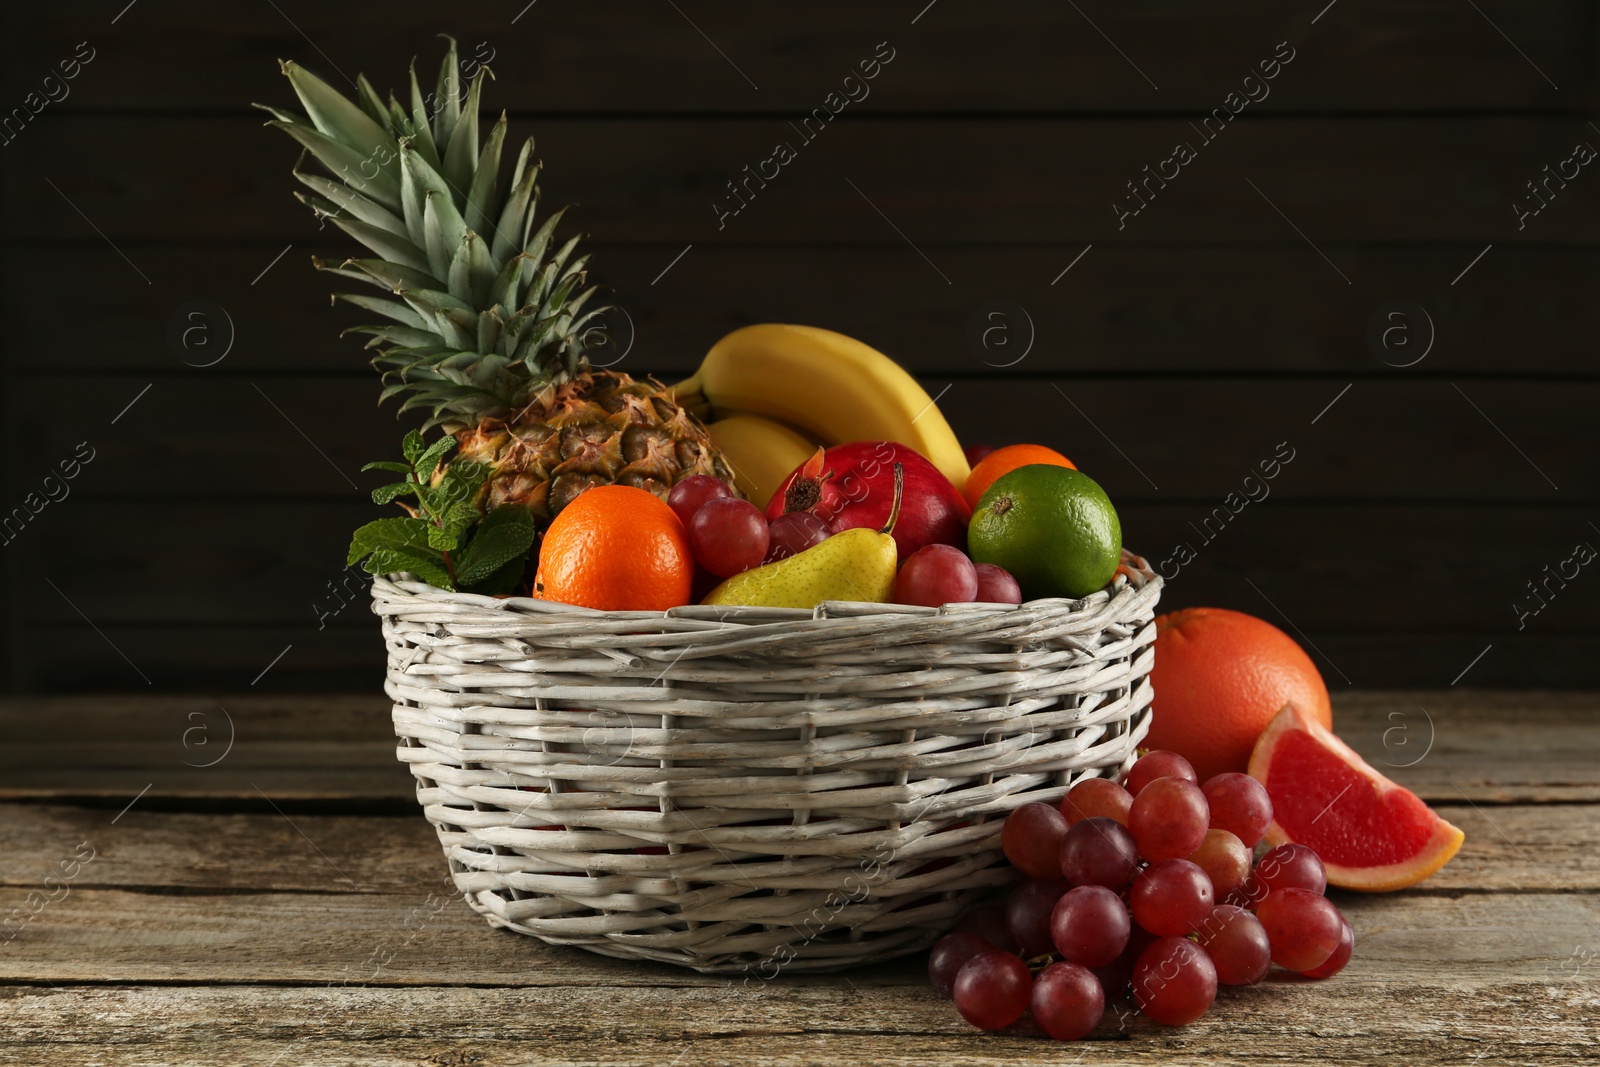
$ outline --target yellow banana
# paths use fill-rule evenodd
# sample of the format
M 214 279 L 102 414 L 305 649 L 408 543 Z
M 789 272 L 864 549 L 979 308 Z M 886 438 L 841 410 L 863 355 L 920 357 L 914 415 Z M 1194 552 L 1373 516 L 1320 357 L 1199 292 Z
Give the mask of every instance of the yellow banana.
M 763 509 L 788 475 L 814 454 L 819 444 L 791 428 L 761 416 L 742 414 L 734 414 L 711 423 L 708 428 L 712 440 L 721 451 L 732 469 L 736 483 L 747 499 Z
M 831 446 L 861 440 L 890 440 L 906 445 L 922 454 L 960 489 L 971 472 L 961 446 L 932 399 L 910 374 L 882 353 L 845 335 L 819 328 L 784 324 L 758 324 L 735 330 L 714 345 L 695 374 L 677 387 L 680 400 L 693 409 L 702 397 L 716 415 L 745 412 L 783 421 Z

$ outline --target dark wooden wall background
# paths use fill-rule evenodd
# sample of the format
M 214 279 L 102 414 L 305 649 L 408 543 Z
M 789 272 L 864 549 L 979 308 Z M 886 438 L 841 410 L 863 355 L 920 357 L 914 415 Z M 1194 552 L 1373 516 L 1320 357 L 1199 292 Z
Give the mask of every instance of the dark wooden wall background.
M 1579 0 L 1146 2 L 732 2 L 400 4 L 109 0 L 5 6 L 3 108 L 15 108 L 86 41 L 95 55 L 56 101 L 3 144 L 7 428 L 4 507 L 15 507 L 85 440 L 96 457 L 3 551 L 9 683 L 16 690 L 378 686 L 382 650 L 376 622 L 359 602 L 324 621 L 350 529 L 373 514 L 360 463 L 391 454 L 401 432 L 364 363 L 309 256 L 345 251 L 291 196 L 295 148 L 247 105 L 293 99 L 274 61 L 291 57 L 339 84 L 359 71 L 397 88 L 412 54 L 435 70 L 440 30 L 494 53 L 490 101 L 540 142 L 547 205 L 575 201 L 602 277 L 631 311 L 638 337 L 623 369 L 681 377 L 726 329 L 780 319 L 837 327 L 889 351 L 921 375 L 967 441 L 1053 443 L 1101 480 L 1119 505 L 1128 543 L 1159 561 L 1186 538 L 1199 553 L 1169 586 L 1168 605 L 1225 605 L 1260 614 L 1310 641 L 1331 686 L 1422 686 L 1461 685 L 1600 685 L 1600 567 L 1589 565 L 1520 626 L 1515 604 L 1582 541 L 1600 547 L 1594 455 L 1600 166 L 1588 165 L 1520 232 L 1511 204 L 1582 141 L 1599 147 L 1596 12 Z M 896 51 L 871 88 L 720 232 L 710 206 L 724 181 L 760 159 L 884 40 Z M 1112 206 L 1142 167 L 1163 158 L 1283 40 L 1297 51 L 1269 89 L 1120 232 Z M 169 319 L 194 299 L 223 307 L 236 330 L 230 354 L 212 367 L 189 367 L 167 341 Z M 1426 359 L 1392 367 L 1366 341 L 1370 315 L 1397 299 L 1425 307 L 1438 335 Z M 994 299 L 1026 309 L 1037 335 L 1026 358 L 1002 369 L 967 344 L 968 318 Z M 1250 505 L 1209 545 L 1191 530 L 1283 440 L 1296 450 L 1265 502 Z

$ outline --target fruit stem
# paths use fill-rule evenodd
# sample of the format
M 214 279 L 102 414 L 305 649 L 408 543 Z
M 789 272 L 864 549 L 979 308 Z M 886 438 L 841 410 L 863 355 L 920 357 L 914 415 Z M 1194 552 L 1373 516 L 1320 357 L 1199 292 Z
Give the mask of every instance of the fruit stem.
M 891 510 L 885 525 L 879 532 L 884 535 L 892 533 L 900 511 L 903 493 L 903 463 L 896 461 L 893 466 L 894 474 L 894 493 Z

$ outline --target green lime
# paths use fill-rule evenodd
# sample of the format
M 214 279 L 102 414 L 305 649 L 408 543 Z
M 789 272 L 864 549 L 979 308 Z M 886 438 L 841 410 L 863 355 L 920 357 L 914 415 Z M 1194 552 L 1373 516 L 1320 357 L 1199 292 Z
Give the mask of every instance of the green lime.
M 981 498 L 970 522 L 968 538 L 969 553 L 975 562 L 997 564 L 1011 573 L 1019 582 L 1025 599 L 1048 597 L 1082 598 L 1104 587 L 1112 578 L 1120 562 L 1121 534 L 1119 517 L 1102 486 L 1077 469 L 1041 464 L 1020 467 L 995 480 Z

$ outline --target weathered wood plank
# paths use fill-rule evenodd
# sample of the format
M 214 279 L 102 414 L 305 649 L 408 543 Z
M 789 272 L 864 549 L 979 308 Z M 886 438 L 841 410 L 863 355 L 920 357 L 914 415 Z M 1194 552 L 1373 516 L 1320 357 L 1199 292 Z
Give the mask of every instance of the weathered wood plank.
M 1383 693 L 1342 690 L 1334 683 L 1335 730 L 1378 769 L 1432 802 L 1447 804 L 1596 800 L 1600 771 L 1593 756 L 1600 712 L 1595 695 L 1460 689 Z M 1498 819 L 1493 808 L 1478 813 L 1486 819 Z M 1572 814 L 1583 818 L 1582 808 Z
M 695 1063 L 829 1065 L 850 1063 L 996 1065 L 1020 1063 L 1195 1063 L 1247 1065 L 1322 1063 L 1336 1065 L 1513 1063 L 1562 1065 L 1584 1062 L 1591 1051 L 1594 980 L 1507 982 L 1492 989 L 1432 972 L 1416 981 L 1378 989 L 1351 979 L 1353 967 L 1325 984 L 1271 983 L 1253 989 L 1226 990 L 1202 1021 L 1180 1030 L 1162 1028 L 1134 1015 L 1122 1021 L 1110 1013 L 1090 1040 L 1062 1047 L 1025 1025 L 1000 1034 L 981 1034 L 965 1026 L 950 1004 L 924 989 L 851 989 L 776 981 L 769 987 L 731 993 L 721 989 L 617 988 L 590 1002 L 593 990 L 565 988 L 505 989 L 76 989 L 16 988 L 0 990 L 9 1020 L 3 1041 L 31 1064 L 267 1064 L 277 1057 L 299 1064 L 393 1065 L 489 1063 L 652 1064 Z
M 1577 576 L 1519 627 L 1518 602 L 1531 613 L 1537 606 L 1525 585 L 1572 556 L 1577 542 L 1597 539 L 1581 511 L 1565 507 L 1362 504 L 1274 501 L 1244 506 L 1223 526 L 1224 498 L 1168 504 L 1126 500 L 1143 483 L 1135 468 L 1094 440 L 1087 426 L 1073 455 L 1116 499 L 1126 542 L 1172 579 L 1162 605 L 1220 604 L 1279 619 L 1273 604 L 1314 640 L 1321 629 L 1355 629 L 1375 624 L 1375 606 L 1403 593 L 1410 603 L 1396 627 L 1463 630 L 1463 663 L 1490 642 L 1536 641 L 1565 629 L 1592 634 L 1600 585 Z M 337 604 L 327 586 L 340 582 L 351 531 L 375 516 L 374 504 L 351 491 L 349 500 L 162 502 L 149 522 L 129 522 L 129 504 L 73 499 L 43 511 L 12 545 L 29 551 L 33 567 L 16 575 L 13 597 L 30 598 L 30 624 L 80 625 L 94 638 L 74 605 L 102 629 L 145 624 L 300 624 L 309 639 L 319 624 L 314 604 Z M 310 479 L 337 480 L 323 459 L 305 442 L 293 462 Z M 1359 687 L 1373 682 L 1335 660 L 1329 676 Z M 1415 677 L 1409 685 L 1446 684 L 1451 678 Z M 1241 480 L 1253 467 L 1247 458 L 1235 470 Z M 1195 555 L 1186 565 L 1179 544 L 1188 544 Z M 239 640 L 254 648 L 257 638 L 241 630 Z M 119 536 L 109 545 L 100 531 L 114 528 Z M 278 650 L 260 647 L 263 665 Z M 1295 477 L 1292 465 L 1279 475 L 1279 482 Z M 53 574 L 59 594 L 43 580 Z M 1520 480 L 1538 480 L 1531 469 Z
M 1594 665 L 1600 661 L 1600 644 L 1587 634 L 1541 630 L 1531 626 L 1525 632 L 1491 633 L 1470 628 L 1423 631 L 1405 624 L 1296 631 L 1280 617 L 1242 600 L 1230 600 L 1232 607 L 1266 616 L 1304 641 L 1308 637 L 1317 647 L 1311 652 L 1335 689 L 1344 687 L 1344 680 L 1328 666 L 1335 663 L 1361 685 L 1389 689 L 1445 686 L 1460 678 L 1462 687 L 1514 689 L 1528 685 L 1530 679 L 1553 689 L 1580 690 L 1600 684 Z M 1169 607 L 1204 603 L 1198 597 L 1180 599 L 1175 595 L 1166 600 Z
M 1600 240 L 1600 210 L 1570 189 L 1520 231 L 1512 202 L 1523 183 L 1565 160 L 1588 131 L 1569 119 L 1528 118 L 1240 120 L 1207 143 L 1180 118 L 1098 121 L 983 119 L 844 121 L 809 145 L 779 119 L 544 120 L 516 125 L 517 136 L 536 131 L 542 156 L 553 163 L 541 183 L 547 204 L 583 203 L 573 222 L 606 243 L 866 243 L 903 249 L 898 271 L 942 292 L 955 278 L 974 279 L 955 247 L 976 243 L 1064 244 L 1281 243 L 1294 239 L 1285 215 L 1313 242 L 1381 243 L 1465 241 L 1591 245 Z M 267 243 L 317 240 L 317 224 L 293 197 L 294 143 L 252 118 L 115 118 L 63 116 L 15 140 L 0 193 L 14 208 L 13 237 L 25 241 L 93 241 L 89 219 L 137 261 L 137 243 L 258 240 Z M 1312 247 L 1293 246 L 1282 259 L 1286 278 L 1325 293 L 1344 285 L 1352 266 L 1330 267 Z M 1197 155 L 1131 219 L 1119 212 L 1140 209 L 1126 185 L 1169 156 L 1186 139 Z M 725 187 L 747 165 L 754 168 L 787 138 L 796 156 L 761 189 L 752 182 L 736 201 Z M 696 285 L 692 271 L 664 278 L 665 295 Z M 190 157 L 198 148 L 203 165 L 173 169 L 169 160 Z M 125 263 L 118 277 L 128 285 L 144 281 Z
M 234 693 L 251 688 L 270 693 L 381 693 L 385 656 L 376 621 L 365 609 L 350 608 L 318 630 L 313 602 L 306 602 L 304 618 L 289 622 L 261 625 L 188 623 L 177 625 L 141 623 L 102 629 L 108 639 L 93 646 L 82 641 L 78 625 L 32 626 L 12 638 L 11 663 L 17 692 L 104 693 L 134 691 L 149 679 L 152 691 L 179 693 Z M 1579 666 L 1593 661 L 1588 648 L 1600 649 L 1600 635 L 1564 647 L 1563 660 Z M 1453 643 L 1446 641 L 1435 660 L 1447 663 Z M 1570 666 L 1559 673 L 1572 677 Z
M 665 6 L 617 10 L 601 5 L 545 5 L 525 11 L 465 7 L 449 12 L 450 31 L 461 40 L 462 58 L 493 55 L 495 105 L 535 111 L 810 111 L 886 37 L 896 53 L 855 108 L 862 112 L 1032 112 L 1209 109 L 1287 37 L 1299 50 L 1261 110 L 1553 109 L 1573 106 L 1593 74 L 1584 62 L 1584 8 L 1577 0 L 1533 5 L 1485 0 L 1480 5 L 1554 81 L 1552 86 L 1527 67 L 1486 22 L 1461 19 L 1460 5 L 1434 0 L 1397 6 L 1366 0 L 1345 0 L 1335 19 L 1258 0 L 1206 11 L 1156 2 L 1090 5 L 1084 10 L 1137 68 L 1066 5 L 1014 2 L 928 11 L 916 2 L 864 13 L 846 0 L 817 3 L 788 19 L 729 0 L 699 0 L 681 16 Z M 107 26 L 122 4 L 100 0 L 64 12 L 47 6 L 9 9 L 10 35 L 29 44 L 8 81 L 7 98 L 20 99 L 88 34 L 98 49 L 60 109 L 225 111 L 282 95 L 274 57 L 297 59 L 334 82 L 364 69 L 382 91 L 399 82 L 404 58 L 419 53 L 429 86 L 437 66 L 436 19 L 412 18 L 365 4 L 249 6 L 223 10 L 193 2 L 164 2 Z M 182 67 L 153 68 L 142 58 L 179 48 L 188 59 Z M 952 95 L 953 74 L 972 90 Z
M 689 374 L 716 338 L 756 321 L 811 322 L 864 338 L 922 373 L 1006 377 L 1024 373 L 1323 374 L 1431 376 L 1451 373 L 1600 375 L 1578 338 L 1600 334 L 1600 310 L 1585 283 L 1600 271 L 1600 249 L 1497 244 L 1469 275 L 1495 293 L 1492 300 L 1448 284 L 1482 249 L 1482 242 L 1423 246 L 1319 244 L 1351 276 L 1354 286 L 1285 285 L 1285 268 L 1305 250 L 1291 231 L 1287 241 L 1244 247 L 1097 245 L 1063 277 L 1085 244 L 952 248 L 940 262 L 954 284 L 945 288 L 907 269 L 905 246 L 722 246 L 697 243 L 660 283 L 651 285 L 683 246 L 595 245 L 592 274 L 630 314 L 636 340 L 620 368 L 674 379 Z M 337 331 L 367 319 L 353 308 L 326 309 L 334 280 L 309 268 L 312 253 L 339 260 L 356 246 L 296 241 L 280 261 L 272 260 L 307 229 L 296 226 L 273 244 L 144 246 L 128 251 L 156 284 L 74 288 L 55 281 L 78 273 L 112 279 L 128 268 L 115 250 L 94 238 L 67 246 L 36 246 L 0 254 L 7 287 L 27 296 L 6 356 L 18 373 L 183 372 L 182 355 L 201 365 L 221 351 L 174 352 L 153 330 L 190 299 L 221 304 L 234 323 L 234 347 L 210 373 L 365 372 L 360 343 L 336 338 Z M 1427 308 L 1439 340 L 1423 361 L 1404 371 L 1386 366 L 1367 344 L 1367 320 L 1399 293 Z M 1026 348 L 1026 324 L 1005 323 L 1013 349 L 991 352 L 968 344 L 968 319 L 999 296 L 1021 307 L 1032 321 L 1035 342 L 1022 361 L 1004 368 Z M 64 361 L 58 325 L 66 320 L 84 335 L 145 340 L 75 347 Z M 206 336 L 220 344 L 221 322 L 207 324 Z M 1422 348 L 1389 356 L 1405 363 Z
M 77 693 L 119 691 L 151 684 L 159 690 L 187 693 L 232 693 L 259 679 L 257 689 L 273 692 L 377 692 L 382 686 L 383 652 L 375 621 L 340 618 L 318 631 L 308 602 L 305 621 L 261 624 L 241 621 L 162 623 L 135 621 L 99 626 L 106 639 L 88 643 L 82 621 L 31 625 L 16 637 L 12 651 L 18 685 L 32 691 Z M 1400 624 L 1378 627 L 1357 623 L 1347 626 L 1313 626 L 1300 632 L 1315 645 L 1313 656 L 1336 688 L 1346 684 L 1336 669 L 1360 685 L 1400 689 L 1447 684 L 1467 670 L 1466 683 L 1488 687 L 1517 687 L 1532 676 L 1553 689 L 1585 689 L 1596 685 L 1595 665 L 1600 656 L 1600 633 L 1533 627 L 1521 633 Z M 1196 585 L 1181 597 L 1170 593 L 1165 608 L 1217 603 L 1282 620 L 1267 607 L 1243 597 L 1249 586 L 1213 586 L 1216 596 L 1201 596 Z
M 616 960 L 493 928 L 452 896 L 441 866 L 435 884 L 403 893 L 247 893 L 195 896 L 77 887 L 22 926 L 0 957 L 0 980 L 92 984 L 128 982 L 407 986 L 718 986 L 742 985 L 742 977 L 706 976 L 668 965 Z M 1391 986 L 1456 982 L 1482 992 L 1516 982 L 1555 982 L 1575 971 L 1591 983 L 1600 980 L 1600 962 L 1583 967 L 1583 950 L 1595 951 L 1596 905 L 1590 893 L 1339 894 L 1336 901 L 1357 934 L 1357 954 L 1339 982 L 1309 988 L 1345 990 L 1342 995 L 1371 997 Z M 925 958 L 913 957 L 849 971 L 849 981 L 860 987 L 925 986 Z M 6 886 L 0 890 L 3 911 L 26 906 L 26 890 Z M 344 877 L 308 847 L 306 864 L 322 866 L 328 886 Z M 848 990 L 844 976 L 818 976 L 802 983 Z
M 152 796 L 241 798 L 270 811 L 263 793 L 277 803 L 332 796 L 400 801 L 415 797 L 411 775 L 394 757 L 394 733 L 379 677 L 366 695 L 341 697 L 189 696 L 95 696 L 68 701 L 49 698 L 39 701 L 11 698 L 0 703 L 0 735 L 9 796 L 73 795 L 103 797 L 120 809 L 148 785 Z M 264 667 L 275 653 L 266 649 L 261 661 Z
M 129 888 L 144 891 L 184 891 L 198 894 L 245 890 L 254 891 L 424 893 L 436 888 L 445 871 L 435 834 L 418 810 L 396 815 L 353 816 L 345 815 L 166 811 L 144 799 L 112 826 L 107 808 L 41 804 L 9 805 L 0 832 L 0 886 L 39 890 L 59 860 L 70 856 L 80 842 L 95 852 L 74 884 L 77 889 Z M 1589 807 L 1554 804 L 1478 806 L 1460 799 L 1437 804 L 1438 811 L 1465 831 L 1463 851 L 1422 887 L 1427 893 L 1600 890 L 1600 824 Z M 317 859 L 317 850 L 336 860 L 348 883 Z
M 296 1062 L 520 1061 L 523 1055 L 574 1062 L 663 1062 L 689 1052 L 722 1062 L 837 1062 L 841 1046 L 892 1062 L 1059 1062 L 1064 1051 L 1023 1029 L 1000 1036 L 976 1036 L 927 989 L 919 957 L 841 975 L 741 983 L 660 966 L 618 962 L 493 930 L 449 896 L 436 848 L 421 818 L 259 814 L 201 815 L 160 811 L 153 796 L 116 817 L 108 808 L 12 805 L 1 825 L 0 910 L 24 904 L 44 865 L 95 846 L 95 860 L 10 941 L 0 963 L 0 998 L 7 1020 L 0 1044 L 17 1045 L 32 1063 L 261 1063 L 286 1054 Z M 1578 1062 L 1600 1002 L 1594 959 L 1597 828 L 1584 806 L 1442 805 L 1469 833 L 1463 855 L 1421 889 L 1403 894 L 1337 896 L 1358 934 L 1357 956 L 1339 978 L 1322 984 L 1274 980 L 1253 991 L 1226 991 L 1203 1022 L 1178 1032 L 1111 1015 L 1093 1040 L 1070 1051 L 1082 1062 L 1169 1061 L 1174 1054 L 1217 1063 L 1365 1063 Z M 1448 761 L 1504 772 L 1524 760 L 1560 784 L 1597 773 L 1585 754 L 1594 730 L 1595 696 L 1447 692 L 1417 696 L 1439 727 L 1433 749 L 1394 776 L 1415 786 L 1456 777 Z M 1338 697 L 1336 724 L 1367 755 L 1413 762 L 1418 722 L 1390 717 L 1408 706 L 1409 695 L 1366 693 Z M 305 736 L 313 720 L 334 737 L 363 736 L 378 718 L 370 701 L 274 702 L 254 697 L 263 735 Z M 140 706 L 183 712 L 181 703 L 125 699 L 26 701 L 34 734 L 39 720 L 110 745 Z M 7 714 L 0 752 L 16 754 Z M 1572 753 L 1571 771 L 1548 754 Z
M 435 833 L 418 809 L 405 815 L 371 816 L 274 812 L 258 794 L 260 812 L 168 811 L 152 807 L 149 793 L 124 814 L 113 808 L 33 804 L 8 804 L 0 834 L 0 885 L 38 890 L 54 895 L 43 879 L 62 876 L 56 865 L 83 846 L 81 855 L 91 856 L 73 882 L 73 890 L 114 887 L 150 892 L 181 890 L 200 894 L 236 891 L 269 892 L 425 894 L 440 887 L 446 871 Z M 318 858 L 318 850 L 335 861 L 345 878 Z
M 181 693 L 232 693 L 249 689 L 283 694 L 313 692 L 371 693 L 381 691 L 385 660 L 374 618 L 354 616 L 352 608 L 320 630 L 312 620 L 312 604 L 306 604 L 307 619 L 291 623 L 256 625 L 190 623 L 179 626 L 139 623 L 114 628 L 97 649 L 81 642 L 75 626 L 33 628 L 15 638 L 12 648 L 14 669 L 21 691 L 95 693 L 136 691 L 149 680 L 151 691 Z M 1600 634 L 1566 649 L 1561 655 L 1575 663 L 1586 663 L 1589 643 L 1600 647 Z
M 1448 382 L 1432 379 L 1268 379 L 1025 378 L 1000 372 L 995 379 L 922 378 L 963 441 L 1001 443 L 1029 441 L 1053 445 L 1102 478 L 1117 468 L 1134 476 L 1121 484 L 1117 504 L 1193 499 L 1196 522 L 1230 492 L 1265 494 L 1272 501 L 1505 502 L 1549 503 L 1554 493 L 1528 462 L 1549 474 L 1572 499 L 1600 499 L 1600 479 L 1577 430 L 1600 406 L 1600 380 L 1552 387 L 1544 382 L 1465 383 L 1469 401 Z M 271 497 L 349 499 L 352 481 L 367 489 L 383 483 L 385 475 L 359 473 L 365 461 L 398 454 L 399 438 L 413 420 L 396 421 L 396 403 L 378 407 L 376 376 L 213 376 L 199 370 L 161 378 L 95 447 L 95 460 L 69 488 L 81 500 L 132 502 L 204 492 L 213 500 L 260 501 Z M 92 378 L 41 375 L 13 383 L 13 430 L 29 443 L 28 460 L 46 471 L 90 435 L 81 422 L 61 419 L 53 399 L 70 393 L 82 411 L 115 415 L 152 380 L 120 374 Z M 1096 424 L 1124 446 L 1149 481 L 1140 478 L 1095 429 Z M 1291 460 L 1274 479 L 1263 482 L 1259 465 L 1275 458 Z M 1218 419 L 1218 411 L 1259 411 L 1259 419 Z M 1336 397 L 1339 404 L 1314 426 L 1310 422 Z M 220 409 L 228 419 L 196 417 Z M 1493 425 L 1472 404 L 1494 413 Z M 1496 426 L 1518 443 L 1510 448 Z
M 149 784 L 147 797 L 228 798 L 267 808 L 256 787 L 277 801 L 387 801 L 405 805 L 414 797 L 410 776 L 394 759 L 389 707 L 376 680 L 367 695 L 209 695 L 11 697 L 0 699 L 0 798 L 97 797 L 118 810 Z M 1351 691 L 1334 684 L 1335 725 L 1342 736 L 1376 766 L 1431 802 L 1453 805 L 1600 801 L 1600 767 L 1592 757 L 1600 700 L 1596 693 L 1447 690 L 1400 692 Z M 233 719 L 236 741 L 228 756 L 207 769 L 189 765 L 215 760 L 229 733 L 223 706 Z M 1429 716 L 1435 740 L 1429 747 Z

